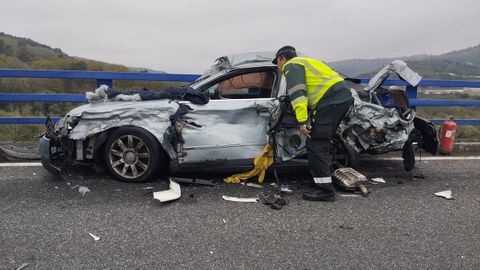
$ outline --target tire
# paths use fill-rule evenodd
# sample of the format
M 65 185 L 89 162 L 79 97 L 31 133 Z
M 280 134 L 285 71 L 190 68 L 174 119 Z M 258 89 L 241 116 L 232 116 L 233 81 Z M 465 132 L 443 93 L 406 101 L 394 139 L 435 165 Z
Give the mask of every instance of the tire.
M 160 168 L 168 168 L 168 162 L 165 158 L 165 154 L 158 141 L 152 134 L 138 127 L 122 127 L 113 132 L 105 144 L 104 151 L 105 165 L 113 176 L 120 181 L 133 182 L 143 182 L 151 179 L 155 176 Z
M 359 156 L 358 152 L 343 139 L 339 135 L 335 135 L 332 140 L 333 144 L 332 150 L 333 148 L 333 159 L 332 164 L 333 170 L 340 168 L 346 167 L 350 167 L 356 169 L 358 168 L 359 160 Z

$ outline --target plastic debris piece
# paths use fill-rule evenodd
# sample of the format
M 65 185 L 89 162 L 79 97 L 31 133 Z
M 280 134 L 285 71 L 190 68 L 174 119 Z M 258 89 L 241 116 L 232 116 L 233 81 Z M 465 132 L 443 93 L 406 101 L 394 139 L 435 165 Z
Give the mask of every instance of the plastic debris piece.
M 75 186 L 71 188 L 72 190 L 78 187 L 79 187 L 79 185 L 75 185 Z
M 350 230 L 354 228 L 352 226 L 340 225 L 340 228 L 345 229 L 347 229 Z
M 382 178 L 371 178 L 372 181 L 376 183 L 386 183 L 386 181 Z
M 83 196 L 87 193 L 92 191 L 87 187 L 83 186 L 79 186 L 79 190 L 78 190 L 82 195 Z
M 228 222 L 224 219 L 222 219 L 223 224 L 226 224 Z
M 447 191 L 443 191 L 435 193 L 433 194 L 439 197 L 442 197 L 449 200 L 454 198 L 452 196 L 452 191 L 450 190 L 445 190 Z
M 358 194 L 341 194 L 338 196 L 343 197 L 362 197 Z
M 181 188 L 179 184 L 174 181 L 170 179 L 170 185 L 168 190 L 153 192 L 153 198 L 160 201 L 160 202 L 164 202 L 176 200 L 180 198 L 181 196 Z
M 19 267 L 15 269 L 17 270 L 21 270 L 27 267 L 28 265 L 28 263 L 24 263 Z
M 150 186 L 143 188 L 145 190 L 153 190 L 154 188 Z
M 258 184 L 252 183 L 246 183 L 246 186 L 254 188 L 258 188 L 262 189 L 263 187 L 263 186 Z
M 95 240 L 93 241 L 99 241 L 100 239 L 100 237 L 96 236 L 91 233 L 87 233 Z
M 248 203 L 255 203 L 259 201 L 257 197 L 249 198 L 243 198 L 228 196 L 223 195 L 222 198 L 227 201 L 239 202 Z

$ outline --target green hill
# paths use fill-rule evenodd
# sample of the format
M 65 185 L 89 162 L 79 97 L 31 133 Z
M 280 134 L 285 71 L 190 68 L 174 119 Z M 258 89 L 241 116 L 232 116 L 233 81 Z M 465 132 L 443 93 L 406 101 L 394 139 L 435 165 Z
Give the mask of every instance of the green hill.
M 366 59 L 357 59 L 338 61 L 329 63 L 332 67 L 345 74 L 354 77 L 370 77 L 385 65 L 396 59 L 401 59 L 407 62 L 408 65 L 425 79 L 465 80 L 480 80 L 480 44 L 476 46 L 439 55 L 419 55 L 406 57 L 390 58 Z
M 59 48 L 52 48 L 46 45 L 34 41 L 28 38 L 17 37 L 3 33 L 0 33 L 0 68 L 36 69 L 50 69 L 71 70 L 124 71 L 128 71 L 127 67 L 121 65 L 117 65 L 99 62 L 91 60 L 87 60 L 71 57 L 66 54 Z
M 148 72 L 152 70 L 140 68 L 129 68 L 122 65 L 112 64 L 76 57 L 69 56 L 60 49 L 50 47 L 27 38 L 17 37 L 0 32 L 0 69 L 13 69 L 78 70 L 107 71 L 127 72 L 131 71 L 140 72 Z M 82 94 L 95 88 L 96 80 L 79 80 L 20 78 L 0 78 L 0 93 L 73 93 Z M 79 103 L 0 103 L 0 117 L 32 117 L 61 116 Z M 22 141 L 35 140 L 36 136 L 43 132 L 44 128 L 38 125 L 1 125 L 0 132 L 0 141 L 8 141 L 13 139 Z M 121 89 L 136 89 L 146 87 L 154 90 L 158 90 L 177 83 L 167 82 L 127 81 L 114 81 L 114 87 Z

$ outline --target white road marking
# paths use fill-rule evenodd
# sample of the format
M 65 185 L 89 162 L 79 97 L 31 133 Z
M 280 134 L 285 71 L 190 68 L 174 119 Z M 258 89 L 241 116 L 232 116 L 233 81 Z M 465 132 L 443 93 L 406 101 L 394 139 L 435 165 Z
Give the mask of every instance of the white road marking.
M 0 163 L 0 167 L 40 167 L 43 165 L 39 162 L 19 162 L 15 163 L 11 162 L 13 163 Z

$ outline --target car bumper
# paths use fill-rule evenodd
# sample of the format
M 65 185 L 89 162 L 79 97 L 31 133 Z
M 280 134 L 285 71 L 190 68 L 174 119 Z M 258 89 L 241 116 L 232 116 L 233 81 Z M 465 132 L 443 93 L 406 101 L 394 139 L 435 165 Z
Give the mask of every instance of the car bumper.
M 52 164 L 51 160 L 51 156 L 50 139 L 49 139 L 44 136 L 39 140 L 39 147 L 41 162 L 43 167 L 50 172 L 54 173 L 58 173 L 61 171 L 60 168 Z

